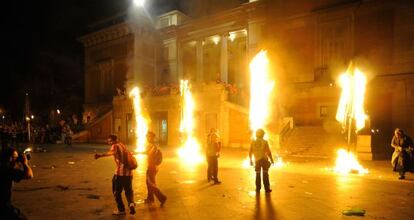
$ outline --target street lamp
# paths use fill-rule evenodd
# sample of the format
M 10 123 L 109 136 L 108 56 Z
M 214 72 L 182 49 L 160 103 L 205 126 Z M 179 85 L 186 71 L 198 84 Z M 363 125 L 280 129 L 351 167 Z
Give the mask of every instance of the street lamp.
M 145 0 L 133 0 L 133 3 L 135 6 L 142 7 L 145 5 Z

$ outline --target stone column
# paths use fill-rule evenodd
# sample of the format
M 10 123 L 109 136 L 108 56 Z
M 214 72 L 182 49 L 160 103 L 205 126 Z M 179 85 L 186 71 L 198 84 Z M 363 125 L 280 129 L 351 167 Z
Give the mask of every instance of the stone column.
M 228 50 L 227 39 L 228 34 L 225 34 L 221 36 L 221 41 L 220 60 L 220 74 L 221 72 L 220 78 L 222 82 L 228 82 Z
M 168 81 L 171 82 L 178 82 L 178 75 L 177 71 L 178 61 L 177 54 L 178 56 L 177 49 L 177 42 L 176 38 L 170 38 L 172 39 L 164 40 L 164 50 L 166 50 L 168 51 L 167 62 L 168 60 L 169 77 Z
M 177 45 L 177 80 L 176 78 L 174 82 L 179 83 L 181 79 L 183 79 L 183 48 L 182 50 L 183 45 L 181 44 L 179 45 Z
M 255 20 L 249 20 L 248 25 L 248 33 L 247 37 L 248 51 L 249 58 L 252 58 L 260 49 L 259 44 L 261 43 L 262 27 L 262 21 L 258 19 L 253 19 Z
M 198 82 L 202 82 L 203 80 L 203 42 L 202 40 L 198 40 L 196 44 L 196 61 L 197 69 L 196 67 L 197 72 L 196 73 L 196 77 L 195 81 Z

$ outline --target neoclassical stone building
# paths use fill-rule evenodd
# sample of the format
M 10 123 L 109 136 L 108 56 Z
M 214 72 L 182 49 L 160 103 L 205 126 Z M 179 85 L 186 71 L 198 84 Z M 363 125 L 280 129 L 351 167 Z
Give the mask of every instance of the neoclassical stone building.
M 275 118 L 271 123 L 272 131 L 276 136 L 282 133 L 286 117 L 291 117 L 297 127 L 306 126 L 322 127 L 326 130 L 336 130 L 334 118 L 340 91 L 335 82 L 338 75 L 345 70 L 351 60 L 370 76 L 366 104 L 371 126 L 363 132 L 372 134 L 371 144 L 373 153 L 384 154 L 387 150 L 390 136 L 394 127 L 400 127 L 414 134 L 414 90 L 412 86 L 414 82 L 414 8 L 412 1 L 406 0 L 329 0 L 317 1 L 259 0 L 237 4 L 233 7 L 198 16 L 190 17 L 176 10 L 160 15 L 151 21 L 144 16 L 121 15 L 98 24 L 96 30 L 80 39 L 85 47 L 85 117 L 89 114 L 91 118 L 90 133 L 92 140 L 100 140 L 110 133 L 116 133 L 125 141 L 133 141 L 133 111 L 129 98 L 116 89 L 125 90 L 136 84 L 145 89 L 143 94 L 145 105 L 151 117 L 151 129 L 157 133 L 162 144 L 175 147 L 179 142 L 180 98 L 177 87 L 180 79 L 190 79 L 197 102 L 197 135 L 203 140 L 210 126 L 220 129 L 225 146 L 245 146 L 249 141 L 248 116 L 248 62 L 261 49 L 266 49 L 271 57 L 272 73 L 277 79 L 277 100 L 273 109 Z

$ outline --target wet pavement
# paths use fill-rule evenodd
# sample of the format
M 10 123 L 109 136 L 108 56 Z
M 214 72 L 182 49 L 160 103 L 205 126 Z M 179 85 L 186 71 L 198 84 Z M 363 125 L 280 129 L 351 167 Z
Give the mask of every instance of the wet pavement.
M 284 158 L 286 164 L 281 167 L 272 167 L 270 171 L 272 194 L 255 193 L 254 176 L 254 169 L 241 166 L 247 155 L 247 151 L 230 149 L 224 150 L 219 161 L 219 177 L 223 184 L 217 186 L 206 182 L 206 163 L 195 166 L 186 165 L 178 159 L 174 149 L 163 149 L 164 159 L 157 177 L 159 187 L 169 198 L 162 209 L 158 203 L 147 205 L 142 202 L 146 196 L 145 175 L 145 158 L 139 158 L 139 167 L 136 171 L 133 182 L 137 212 L 134 216 L 128 215 L 121 217 L 111 216 L 115 204 L 111 191 L 111 181 L 115 166 L 112 158 L 93 159 L 94 151 L 103 152 L 108 147 L 103 145 L 91 145 L 67 147 L 60 145 L 46 146 L 48 153 L 32 153 L 32 158 L 30 162 L 33 167 L 35 178 L 14 185 L 13 202 L 31 219 L 185 219 L 361 219 L 411 219 L 414 215 L 414 174 L 407 174 L 407 180 L 398 180 L 396 174 L 391 172 L 389 161 L 362 161 L 363 165 L 371 171 L 363 177 L 355 174 L 344 176 L 332 172 L 329 168 L 334 166 L 334 162 L 326 159 Z M 341 212 L 352 208 L 360 208 L 366 210 L 365 217 L 345 216 Z

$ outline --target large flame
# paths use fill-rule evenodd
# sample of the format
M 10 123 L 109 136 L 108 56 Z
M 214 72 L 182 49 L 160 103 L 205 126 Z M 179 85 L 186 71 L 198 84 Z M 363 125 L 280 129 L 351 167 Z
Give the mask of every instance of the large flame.
M 270 113 L 270 105 L 271 95 L 273 91 L 274 85 L 274 81 L 270 79 L 269 68 L 268 70 L 269 61 L 267 56 L 267 52 L 262 50 L 253 58 L 249 65 L 250 71 L 250 95 L 249 118 L 249 125 L 252 132 L 252 139 L 255 139 L 255 133 L 257 129 L 263 129 L 268 134 L 267 126 L 269 121 Z M 248 158 L 243 161 L 242 166 L 246 168 L 250 163 Z
M 193 131 L 194 133 L 194 127 L 195 123 L 194 118 L 194 114 L 195 104 L 191 93 L 189 84 L 187 80 L 181 80 L 180 84 L 180 88 L 182 100 L 182 111 L 180 127 L 180 131 L 183 136 L 183 144 L 179 150 L 178 149 L 178 154 L 181 159 L 190 164 L 196 164 L 202 162 L 203 158 L 200 152 L 200 145 L 194 136 Z
M 138 87 L 134 87 L 130 92 L 129 95 L 133 100 L 133 104 L 136 123 L 135 133 L 136 135 L 136 152 L 144 152 L 146 149 L 146 135 L 148 131 L 148 121 L 144 116 L 142 104 L 142 100 L 140 94 L 140 90 Z
M 340 74 L 339 81 L 342 91 L 337 111 L 336 118 L 342 125 L 343 129 L 348 132 L 348 145 L 351 144 L 351 135 L 356 135 L 358 131 L 365 127 L 365 121 L 367 117 L 364 108 L 364 100 L 366 85 L 366 77 L 363 72 L 362 72 L 351 63 L 346 73 Z M 357 173 L 364 174 L 368 172 L 368 170 L 363 168 L 359 163 L 357 159 L 352 152 L 342 149 L 338 150 L 335 171 L 343 174 L 348 173 Z
M 337 152 L 336 167 L 335 165 L 334 171 L 341 174 L 356 173 L 360 174 L 364 174 L 368 173 L 368 169 L 363 168 L 359 163 L 357 159 L 352 152 L 349 152 L 344 149 L 339 149 Z
M 253 138 L 256 130 L 260 128 L 266 131 L 266 127 L 270 114 L 270 100 L 272 91 L 274 87 L 274 81 L 270 80 L 269 74 L 268 67 L 269 62 L 267 56 L 267 52 L 262 50 L 253 58 L 250 64 L 250 108 L 249 117 L 250 127 L 253 132 Z
M 336 118 L 341 124 L 345 130 L 350 118 L 355 120 L 355 133 L 365 127 L 365 121 L 367 117 L 364 110 L 364 101 L 366 82 L 366 76 L 357 68 L 356 68 L 351 64 L 346 73 L 341 74 L 339 78 L 339 82 L 342 89 L 340 100 L 337 111 Z

